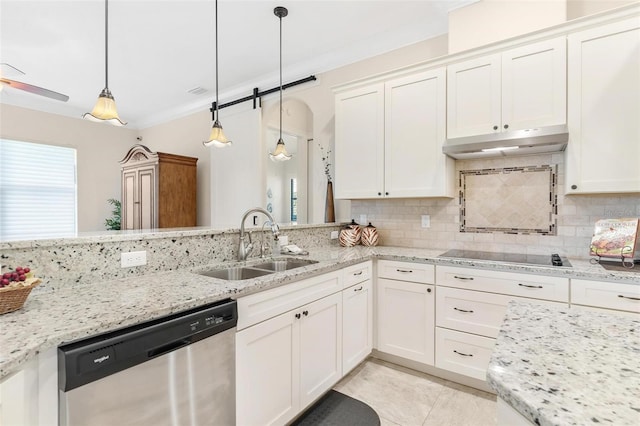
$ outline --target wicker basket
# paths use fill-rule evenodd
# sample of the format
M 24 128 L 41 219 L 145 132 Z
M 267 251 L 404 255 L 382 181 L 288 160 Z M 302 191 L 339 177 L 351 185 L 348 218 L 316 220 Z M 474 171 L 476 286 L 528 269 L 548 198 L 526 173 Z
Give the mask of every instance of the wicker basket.
M 32 289 L 36 287 L 41 281 L 40 279 L 36 279 L 28 285 L 24 286 L 0 288 L 0 314 L 3 314 L 15 311 L 21 309 Z

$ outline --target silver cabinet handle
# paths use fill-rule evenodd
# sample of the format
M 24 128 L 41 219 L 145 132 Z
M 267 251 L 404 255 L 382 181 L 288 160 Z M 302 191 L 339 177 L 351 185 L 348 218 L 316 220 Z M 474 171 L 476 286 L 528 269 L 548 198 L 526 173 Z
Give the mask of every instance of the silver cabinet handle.
M 355 292 L 361 291 L 363 288 L 363 286 L 358 287 L 360 288 L 355 288 L 354 291 Z
M 363 274 L 363 271 L 360 271 L 356 273 L 353 273 L 354 276 L 358 276 Z
M 468 313 L 472 313 L 475 311 L 471 310 L 468 310 L 460 309 L 456 307 L 453 308 L 453 309 L 461 312 Z
M 518 285 L 523 287 L 530 288 L 534 288 L 541 289 L 544 287 L 542 286 L 528 285 L 520 283 L 518 283 Z
M 396 269 L 397 272 L 406 273 L 411 273 L 414 271 L 410 270 Z
M 458 350 L 453 350 L 453 352 L 459 355 L 467 357 L 473 357 L 473 354 L 467 354 L 460 352 L 456 351 Z
M 623 298 L 632 300 L 636 301 L 640 301 L 640 298 L 627 296 L 622 295 L 618 295 L 619 298 Z
M 472 277 L 465 277 L 454 275 L 454 278 L 462 280 L 474 280 L 474 278 Z

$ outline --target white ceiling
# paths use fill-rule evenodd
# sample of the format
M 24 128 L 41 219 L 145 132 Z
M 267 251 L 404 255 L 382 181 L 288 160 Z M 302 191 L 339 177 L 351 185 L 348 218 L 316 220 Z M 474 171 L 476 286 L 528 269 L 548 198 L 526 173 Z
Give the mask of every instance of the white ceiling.
M 220 0 L 218 5 L 219 19 L 219 80 L 220 103 L 250 94 L 253 87 L 265 90 L 278 85 L 279 20 L 273 13 L 274 6 L 286 6 L 290 15 L 283 19 L 283 77 L 285 83 L 335 68 L 447 32 L 448 11 L 478 0 L 367 0 L 345 1 L 310 0 Z M 142 128 L 208 107 L 215 97 L 214 0 L 109 0 L 109 86 L 116 100 L 120 117 L 134 128 Z M 61 0 L 0 0 L 0 61 L 22 70 L 26 75 L 4 76 L 66 94 L 71 98 L 65 103 L 9 88 L 0 91 L 0 102 L 77 118 L 91 109 L 104 84 L 104 0 Z M 198 87 L 206 89 L 206 93 L 195 95 L 187 92 Z

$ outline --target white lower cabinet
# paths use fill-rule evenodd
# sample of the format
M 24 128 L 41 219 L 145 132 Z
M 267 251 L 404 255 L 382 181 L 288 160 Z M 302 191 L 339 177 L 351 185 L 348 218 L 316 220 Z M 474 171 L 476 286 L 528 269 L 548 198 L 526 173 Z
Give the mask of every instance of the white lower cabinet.
M 486 372 L 495 341 L 504 318 L 508 303 L 513 300 L 568 307 L 569 297 L 569 280 L 564 278 L 446 266 L 436 266 L 436 338 L 435 367 L 484 381 L 486 380 Z
M 438 327 L 436 329 L 436 340 L 435 363 L 436 367 L 468 376 L 482 381 L 486 380 L 486 374 L 487 368 L 492 352 L 495 343 L 495 339 Z
M 636 315 L 640 313 L 640 286 L 634 284 L 616 283 L 577 279 L 571 279 L 571 301 L 572 307 L 581 306 L 607 309 L 630 313 Z
M 377 322 L 378 340 L 377 349 L 382 352 L 430 365 L 434 365 L 435 285 L 409 281 L 414 277 L 419 277 L 422 282 L 424 277 L 433 277 L 433 265 L 417 264 L 387 261 L 381 260 L 378 265 L 377 300 Z M 407 281 L 385 278 L 385 276 L 401 277 Z
M 373 328 L 372 320 L 373 316 L 373 297 L 371 279 L 367 280 L 349 287 L 342 292 L 343 308 L 343 345 L 342 343 L 343 357 L 342 361 L 343 369 L 343 376 L 351 370 L 363 361 L 372 352 Z
M 327 390 L 342 377 L 342 294 L 336 293 L 240 331 L 236 334 L 236 411 L 237 425 L 275 425 L 284 424 L 296 415 L 305 407 Z

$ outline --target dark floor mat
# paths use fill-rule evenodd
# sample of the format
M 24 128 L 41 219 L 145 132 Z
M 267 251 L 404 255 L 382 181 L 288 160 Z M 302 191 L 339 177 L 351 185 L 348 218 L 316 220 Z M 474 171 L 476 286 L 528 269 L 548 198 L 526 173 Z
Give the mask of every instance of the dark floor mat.
M 306 411 L 303 415 L 296 420 L 291 426 L 380 426 L 380 419 L 378 415 L 371 407 L 364 403 L 334 390 L 331 390 L 323 397 Z

